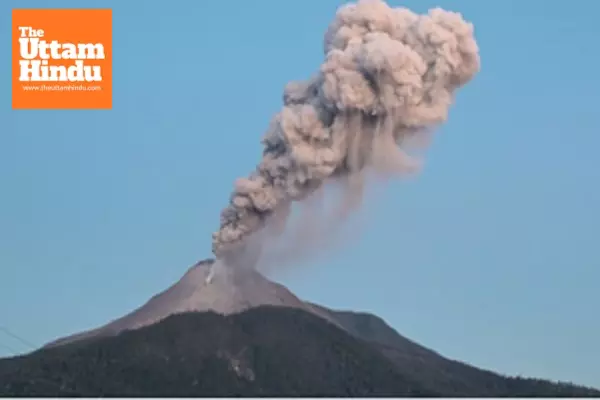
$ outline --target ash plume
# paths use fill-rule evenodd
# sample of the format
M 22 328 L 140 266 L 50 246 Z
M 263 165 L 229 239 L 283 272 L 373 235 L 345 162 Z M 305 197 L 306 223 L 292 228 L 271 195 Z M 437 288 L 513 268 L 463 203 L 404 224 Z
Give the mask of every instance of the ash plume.
M 324 60 L 315 76 L 305 81 L 291 82 L 286 86 L 283 96 L 283 108 L 273 119 L 262 141 L 264 148 L 262 158 L 255 171 L 247 177 L 237 180 L 228 206 L 222 211 L 220 227 L 213 235 L 213 252 L 217 258 L 229 257 L 245 247 L 249 238 L 269 224 L 269 230 L 284 230 L 291 204 L 302 200 L 329 182 L 341 177 L 352 178 L 350 209 L 360 201 L 366 171 L 373 171 L 390 175 L 413 173 L 419 169 L 420 160 L 410 156 L 406 150 L 405 144 L 445 122 L 456 90 L 471 80 L 480 68 L 478 47 L 473 35 L 473 25 L 465 21 L 460 14 L 436 8 L 421 16 L 403 8 L 392 8 L 380 0 L 362 0 L 339 8 L 325 35 L 324 44 Z

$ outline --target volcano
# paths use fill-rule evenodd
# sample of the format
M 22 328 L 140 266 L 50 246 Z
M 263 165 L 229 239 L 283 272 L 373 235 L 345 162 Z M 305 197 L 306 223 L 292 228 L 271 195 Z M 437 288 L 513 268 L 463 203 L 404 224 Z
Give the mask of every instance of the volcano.
M 401 335 L 380 318 L 370 314 L 351 311 L 338 311 L 301 300 L 285 287 L 268 279 L 254 269 L 222 267 L 213 260 L 205 260 L 192 265 L 179 281 L 134 311 L 103 326 L 56 340 L 30 354 L 0 360 L 0 396 L 19 397 L 23 396 L 52 397 L 74 396 L 83 397 L 113 396 L 120 397 L 188 397 L 290 396 L 313 397 L 367 396 L 518 397 L 600 397 L 600 391 L 571 384 L 504 376 L 447 358 Z
M 254 307 L 269 305 L 302 309 L 315 314 L 339 326 L 335 318 L 325 309 L 300 300 L 284 286 L 269 280 L 253 268 L 232 268 L 222 265 L 216 265 L 212 258 L 193 264 L 180 280 L 164 291 L 151 298 L 147 303 L 132 312 L 101 327 L 56 340 L 46 345 L 47 348 L 89 338 L 117 335 L 123 331 L 132 330 L 157 323 L 171 315 L 189 312 L 199 312 L 210 311 L 225 315 L 235 314 Z

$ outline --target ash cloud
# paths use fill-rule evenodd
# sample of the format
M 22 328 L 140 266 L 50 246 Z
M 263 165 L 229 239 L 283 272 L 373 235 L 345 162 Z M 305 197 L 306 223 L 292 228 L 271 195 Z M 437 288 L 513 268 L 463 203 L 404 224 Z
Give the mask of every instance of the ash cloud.
M 460 14 L 436 8 L 421 16 L 405 8 L 393 8 L 380 0 L 361 0 L 339 8 L 325 35 L 324 42 L 324 60 L 318 71 L 308 80 L 288 83 L 283 93 L 283 109 L 273 117 L 269 128 L 262 140 L 263 154 L 256 170 L 246 177 L 237 179 L 229 204 L 221 213 L 220 227 L 213 235 L 212 249 L 217 258 L 233 257 L 246 247 L 251 236 L 265 238 L 265 234 L 255 235 L 268 225 L 270 234 L 285 231 L 292 203 L 301 201 L 330 182 L 342 180 L 352 183 L 337 218 L 346 218 L 360 203 L 368 171 L 388 175 L 402 175 L 417 172 L 422 160 L 409 155 L 406 145 L 445 121 L 456 90 L 470 81 L 480 69 L 480 60 L 472 24 L 465 21 Z

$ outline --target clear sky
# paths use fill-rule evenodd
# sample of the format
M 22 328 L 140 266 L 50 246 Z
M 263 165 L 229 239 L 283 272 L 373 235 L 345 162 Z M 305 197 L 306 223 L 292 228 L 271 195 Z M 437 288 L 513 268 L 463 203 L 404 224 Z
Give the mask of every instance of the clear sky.
M 79 1 L 0 1 L 0 69 L 0 120 L 4 121 L 0 136 L 0 325 L 35 344 L 102 324 L 133 309 L 177 280 L 194 261 L 210 256 L 210 242 L 235 177 L 249 173 L 261 155 L 259 140 L 280 104 L 283 86 L 288 80 L 308 78 L 322 61 L 322 36 L 340 1 Z M 328 258 L 298 268 L 278 278 L 301 297 L 330 307 L 369 311 L 381 316 L 401 333 L 450 357 L 505 373 L 573 381 L 600 387 L 600 254 L 600 178 L 598 96 L 600 91 L 598 47 L 600 2 L 530 1 L 408 0 L 401 4 L 420 12 L 437 5 L 460 12 L 475 24 L 483 68 L 474 81 L 460 92 L 448 122 L 437 133 L 422 175 L 409 182 L 394 182 L 370 202 L 361 238 Z M 79 7 L 84 5 L 114 8 L 114 108 L 110 111 L 11 111 L 9 61 L 10 7 Z M 26 346 L 0 330 L 0 354 L 28 350 Z

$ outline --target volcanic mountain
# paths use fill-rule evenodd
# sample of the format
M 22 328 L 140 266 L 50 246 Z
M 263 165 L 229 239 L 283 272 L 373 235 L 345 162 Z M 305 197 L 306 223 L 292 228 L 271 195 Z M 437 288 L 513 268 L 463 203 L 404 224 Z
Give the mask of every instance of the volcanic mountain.
M 256 396 L 441 396 L 510 397 L 536 396 L 599 397 L 600 391 L 573 385 L 542 380 L 506 377 L 449 359 L 400 335 L 381 319 L 370 314 L 333 310 L 303 301 L 282 285 L 272 282 L 253 269 L 216 267 L 213 260 L 204 260 L 192 266 L 179 281 L 136 310 L 99 328 L 57 340 L 28 355 L 0 360 L 0 396 L 141 396 L 145 397 Z
M 254 307 L 268 305 L 302 309 L 318 315 L 334 323 L 338 324 L 326 309 L 314 306 L 299 299 L 285 287 L 269 280 L 252 268 L 234 268 L 222 267 L 212 268 L 216 265 L 213 259 L 199 261 L 189 269 L 180 280 L 166 290 L 153 297 L 145 304 L 136 310 L 99 328 L 59 339 L 46 345 L 50 347 L 68 343 L 73 341 L 95 337 L 116 335 L 124 331 L 136 329 L 156 323 L 171 315 L 181 313 L 211 311 L 224 315 L 235 314 Z

